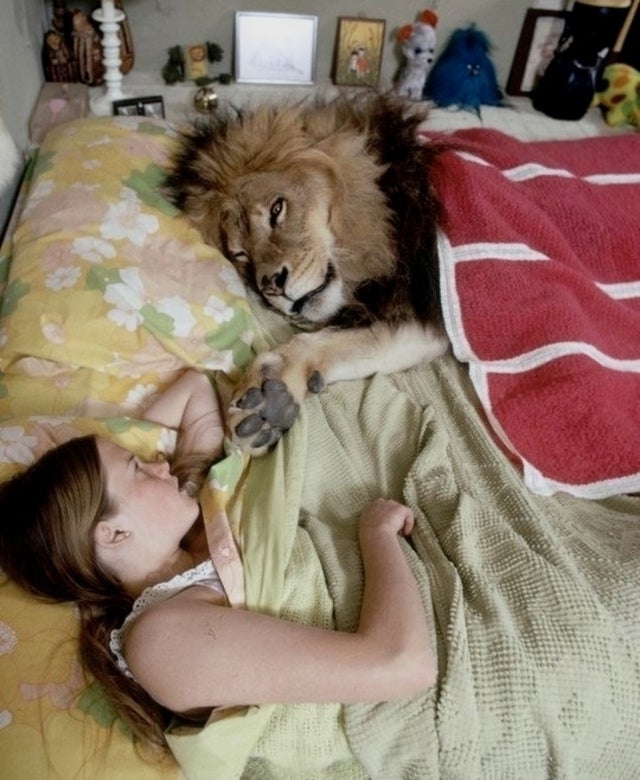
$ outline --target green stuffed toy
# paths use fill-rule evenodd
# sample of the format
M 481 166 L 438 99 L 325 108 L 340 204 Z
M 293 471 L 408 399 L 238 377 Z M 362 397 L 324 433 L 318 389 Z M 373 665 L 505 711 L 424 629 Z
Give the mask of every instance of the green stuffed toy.
M 595 93 L 592 106 L 600 106 L 606 123 L 613 127 L 624 124 L 640 127 L 640 71 L 628 65 L 621 63 L 613 63 L 606 66 L 602 74 L 602 88 Z

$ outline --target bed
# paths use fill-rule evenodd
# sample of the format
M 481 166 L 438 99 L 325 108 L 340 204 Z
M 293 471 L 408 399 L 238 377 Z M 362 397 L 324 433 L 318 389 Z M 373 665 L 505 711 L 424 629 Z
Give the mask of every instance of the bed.
M 98 687 L 84 675 L 76 659 L 74 606 L 40 604 L 0 578 L 0 776 L 15 778 L 217 778 L 387 780 L 438 778 L 637 778 L 640 765 L 640 517 L 638 382 L 640 359 L 632 344 L 613 369 L 629 382 L 609 392 L 624 428 L 630 460 L 618 459 L 620 446 L 601 446 L 600 466 L 613 458 L 622 469 L 614 474 L 591 472 L 582 490 L 575 475 L 554 474 L 540 482 L 541 467 L 527 468 L 484 392 L 490 386 L 491 368 L 463 350 L 469 335 L 457 303 L 448 314 L 455 347 L 440 359 L 399 374 L 337 384 L 305 403 L 297 423 L 269 455 L 251 461 L 227 441 L 226 457 L 212 469 L 203 500 L 220 527 L 216 554 L 234 603 L 322 626 L 353 629 L 357 619 L 362 577 L 354 524 L 363 503 L 382 494 L 409 502 L 418 517 L 413 543 L 403 545 L 421 588 L 438 655 L 439 679 L 435 689 L 414 700 L 373 705 L 272 705 L 221 712 L 201 730 L 176 723 L 169 736 L 175 759 L 141 755 Z M 139 420 L 144 404 L 188 364 L 236 379 L 255 352 L 288 336 L 288 326 L 246 294 L 228 263 L 203 240 L 162 194 L 162 180 L 176 129 L 159 119 L 121 117 L 80 119 L 52 129 L 31 161 L 11 229 L 0 254 L 0 479 L 6 479 L 56 442 L 92 430 L 148 455 L 172 449 L 175 433 Z M 436 111 L 424 127 L 427 135 L 451 128 L 454 122 L 506 129 L 520 152 L 538 139 L 597 135 L 600 125 L 558 123 L 495 108 L 477 117 Z M 627 269 L 620 334 L 635 337 L 640 308 L 640 269 L 636 245 L 634 274 Z M 616 132 L 617 145 L 628 142 L 625 165 L 614 174 L 640 178 L 640 136 Z M 456 299 L 454 239 L 444 232 L 440 249 L 454 264 L 444 269 L 446 299 Z M 467 127 L 456 131 L 465 142 L 501 149 L 507 138 Z M 606 147 L 588 137 L 581 160 L 607 171 Z M 573 463 L 578 430 L 566 426 L 562 462 Z M 468 152 L 464 176 L 487 173 Z

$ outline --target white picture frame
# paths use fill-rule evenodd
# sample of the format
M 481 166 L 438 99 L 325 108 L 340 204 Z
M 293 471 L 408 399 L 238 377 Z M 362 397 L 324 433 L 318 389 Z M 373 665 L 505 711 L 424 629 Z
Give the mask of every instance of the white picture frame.
M 313 85 L 315 78 L 318 17 L 312 15 L 236 11 L 235 16 L 235 80 L 240 83 L 288 84 Z

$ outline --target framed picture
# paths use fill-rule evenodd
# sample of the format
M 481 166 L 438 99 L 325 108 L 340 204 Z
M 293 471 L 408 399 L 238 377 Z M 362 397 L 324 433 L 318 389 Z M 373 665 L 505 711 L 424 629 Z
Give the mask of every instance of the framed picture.
M 162 96 L 150 96 L 131 98 L 113 101 L 113 114 L 121 116 L 136 116 L 134 115 L 150 116 L 158 118 L 165 118 L 165 113 L 164 104 Z
M 554 53 L 563 31 L 568 13 L 564 11 L 560 11 L 540 9 L 528 9 L 520 33 L 506 88 L 508 94 L 516 96 L 530 94 L 539 78 L 553 57 Z
M 235 12 L 235 77 L 237 82 L 275 84 L 288 84 L 309 85 L 315 83 L 316 51 L 318 16 L 308 15 L 253 12 Z
M 355 86 L 377 86 L 379 79 L 381 67 L 385 33 L 385 20 L 379 19 L 370 19 L 359 17 L 339 17 L 337 32 L 333 79 L 336 85 Z

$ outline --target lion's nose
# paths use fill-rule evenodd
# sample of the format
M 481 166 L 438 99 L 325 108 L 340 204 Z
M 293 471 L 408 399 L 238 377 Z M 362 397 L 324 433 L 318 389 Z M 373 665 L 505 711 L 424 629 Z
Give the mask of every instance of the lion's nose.
M 279 295 L 283 294 L 288 274 L 288 269 L 284 266 L 281 270 L 270 276 L 266 275 L 263 275 L 261 281 L 261 287 L 263 292 L 268 294 Z

